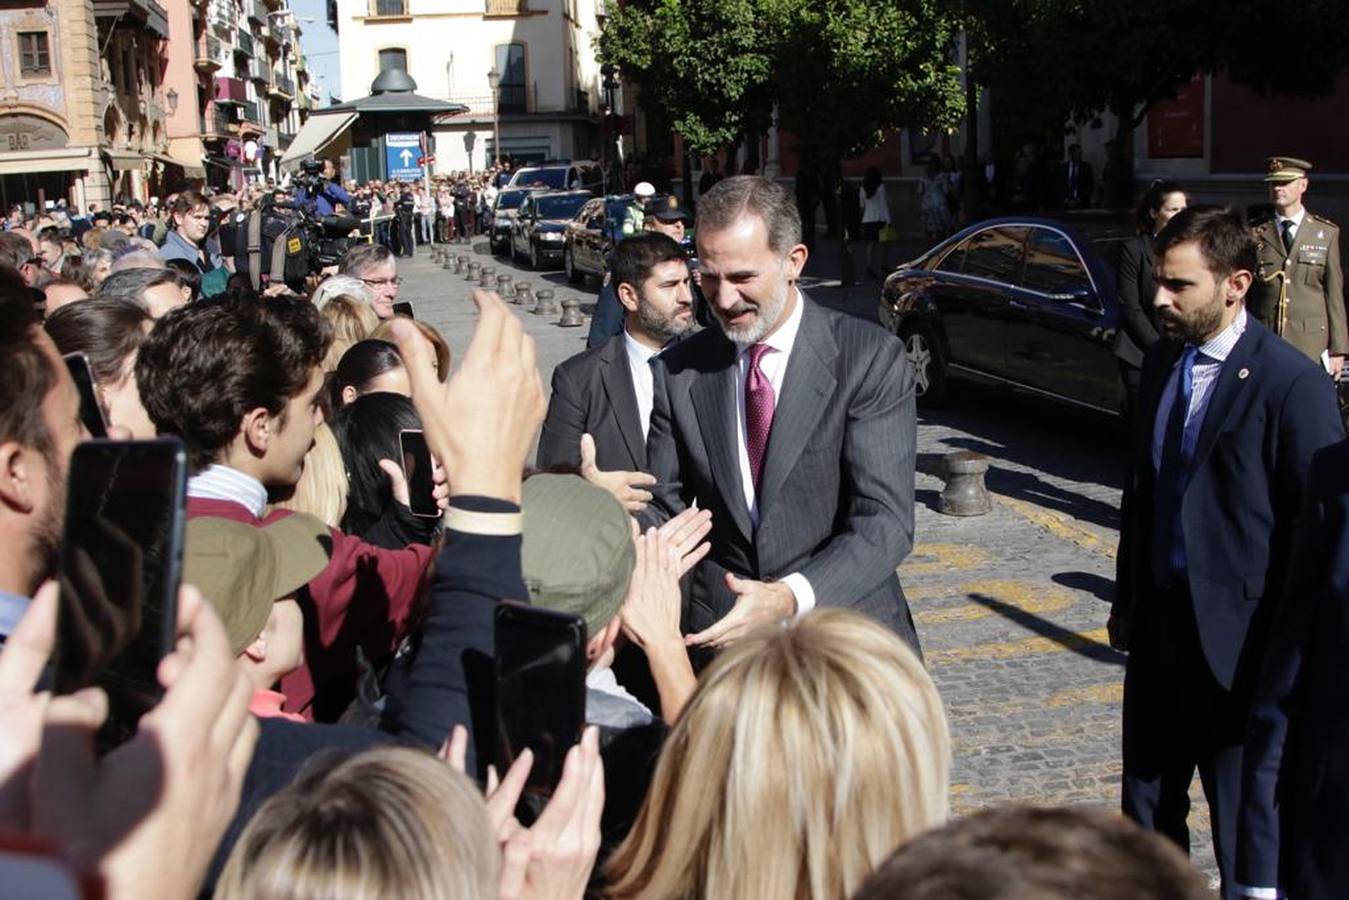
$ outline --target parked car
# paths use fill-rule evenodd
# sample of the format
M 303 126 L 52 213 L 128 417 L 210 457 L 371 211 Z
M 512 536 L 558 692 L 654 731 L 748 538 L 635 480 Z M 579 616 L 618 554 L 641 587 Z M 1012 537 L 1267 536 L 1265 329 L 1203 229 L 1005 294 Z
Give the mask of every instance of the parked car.
M 532 187 L 523 188 L 509 188 L 499 192 L 492 208 L 489 226 L 489 244 L 493 253 L 501 252 L 509 247 L 511 228 L 519 207 L 527 196 L 540 190 Z
M 577 212 L 593 195 L 585 191 L 549 192 L 534 192 L 523 201 L 511 226 L 510 239 L 510 254 L 513 260 L 525 257 L 532 269 L 541 269 L 549 264 L 560 265 L 563 259 L 564 229 Z
M 1130 232 L 1121 227 L 1089 228 L 1041 218 L 1000 218 L 973 224 L 887 277 L 879 309 L 880 322 L 903 340 L 915 371 L 919 402 L 940 402 L 951 378 L 964 378 L 1004 385 L 1072 405 L 1118 416 L 1123 411 L 1124 391 L 1113 346 L 1119 315 L 1114 272 L 1119 250 Z
M 590 199 L 565 228 L 563 265 L 570 283 L 578 284 L 588 277 L 601 280 L 606 272 L 607 262 L 614 245 L 623 238 L 622 227 L 626 212 L 635 199 L 630 193 Z
M 586 189 L 594 192 L 600 185 L 602 178 L 602 170 L 599 163 L 562 161 L 551 161 L 524 167 L 513 172 L 508 187 L 532 186 L 560 190 Z

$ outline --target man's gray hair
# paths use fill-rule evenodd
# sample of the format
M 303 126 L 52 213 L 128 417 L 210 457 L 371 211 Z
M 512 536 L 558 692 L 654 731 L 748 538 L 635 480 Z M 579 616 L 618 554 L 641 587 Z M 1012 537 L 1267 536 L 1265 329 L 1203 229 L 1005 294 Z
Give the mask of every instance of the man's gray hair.
M 697 207 L 696 230 L 699 234 L 721 230 L 731 226 L 747 213 L 758 216 L 765 224 L 770 249 L 783 254 L 802 241 L 802 227 L 799 212 L 793 198 L 785 188 L 773 180 L 759 176 L 733 176 L 722 180 L 700 198 Z
M 374 268 L 394 259 L 393 252 L 383 245 L 376 243 L 362 243 L 354 246 L 345 254 L 339 264 L 338 273 L 359 277 Z

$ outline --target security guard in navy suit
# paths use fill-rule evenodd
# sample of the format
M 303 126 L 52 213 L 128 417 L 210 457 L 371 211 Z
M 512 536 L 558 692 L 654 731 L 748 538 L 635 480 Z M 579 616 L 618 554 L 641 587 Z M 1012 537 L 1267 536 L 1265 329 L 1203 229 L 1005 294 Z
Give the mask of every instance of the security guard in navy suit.
M 1188 851 L 1189 788 L 1197 767 L 1210 807 L 1215 849 L 1226 897 L 1237 897 L 1234 864 L 1244 736 L 1252 690 L 1262 657 L 1270 612 L 1289 565 L 1295 521 L 1311 454 L 1344 437 L 1332 385 L 1321 369 L 1246 313 L 1245 302 L 1258 261 L 1254 238 L 1241 213 L 1229 209 L 1193 206 L 1177 215 L 1156 238 L 1158 323 L 1166 338 L 1150 347 L 1144 358 L 1133 453 L 1118 556 L 1117 593 L 1109 625 L 1112 644 L 1129 652 L 1124 684 L 1122 801 L 1125 813 L 1145 827 L 1162 833 Z
M 1312 359 L 1323 363 L 1332 374 L 1338 374 L 1345 354 L 1349 352 L 1349 330 L 1346 323 L 1338 225 L 1307 210 L 1302 203 L 1312 163 L 1291 157 L 1272 157 L 1267 161 L 1269 185 L 1273 214 L 1252 223 L 1259 250 L 1259 266 L 1251 292 L 1250 309 L 1261 321 Z

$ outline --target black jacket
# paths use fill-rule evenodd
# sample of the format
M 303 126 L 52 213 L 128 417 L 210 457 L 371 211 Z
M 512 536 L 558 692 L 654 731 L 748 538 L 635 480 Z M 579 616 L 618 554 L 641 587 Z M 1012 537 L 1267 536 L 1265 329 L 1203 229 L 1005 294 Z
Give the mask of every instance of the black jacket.
M 579 445 L 582 434 L 590 433 L 595 440 L 598 466 L 601 470 L 643 471 L 646 467 L 646 435 L 641 425 L 638 403 L 628 361 L 625 335 L 621 332 L 596 348 L 571 357 L 554 370 L 551 396 L 539 443 L 537 465 L 540 469 L 580 465 Z
M 1115 355 L 1124 362 L 1136 368 L 1141 368 L 1144 352 L 1160 339 L 1153 302 L 1156 291 L 1152 242 L 1147 236 L 1137 236 L 1126 242 L 1120 250 L 1117 285 L 1118 289 L 1119 317 L 1114 346 Z

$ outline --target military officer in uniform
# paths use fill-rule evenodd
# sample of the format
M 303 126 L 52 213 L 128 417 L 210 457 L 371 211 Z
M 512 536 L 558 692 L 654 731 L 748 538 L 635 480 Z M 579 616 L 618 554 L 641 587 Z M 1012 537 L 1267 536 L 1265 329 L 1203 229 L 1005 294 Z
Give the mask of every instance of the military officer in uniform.
M 1252 289 L 1251 310 L 1261 321 L 1309 357 L 1325 366 L 1332 376 L 1338 375 L 1349 347 L 1340 252 L 1339 229 L 1334 223 L 1308 211 L 1302 204 L 1312 163 L 1289 157 L 1270 157 L 1265 180 L 1269 185 L 1274 214 L 1253 223 L 1259 251 L 1259 266 Z

